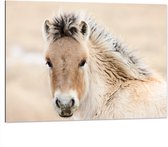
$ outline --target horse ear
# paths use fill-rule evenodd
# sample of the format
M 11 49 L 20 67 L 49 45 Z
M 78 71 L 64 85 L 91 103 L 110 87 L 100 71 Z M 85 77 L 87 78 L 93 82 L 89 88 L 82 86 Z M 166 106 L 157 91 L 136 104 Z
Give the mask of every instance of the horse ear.
M 86 22 L 85 21 L 81 21 L 80 26 L 79 24 L 80 28 L 80 33 L 81 31 L 82 35 L 86 37 L 88 34 L 88 26 Z
M 44 30 L 46 34 L 49 34 L 49 32 L 51 24 L 49 21 L 50 20 L 45 20 L 44 25 Z

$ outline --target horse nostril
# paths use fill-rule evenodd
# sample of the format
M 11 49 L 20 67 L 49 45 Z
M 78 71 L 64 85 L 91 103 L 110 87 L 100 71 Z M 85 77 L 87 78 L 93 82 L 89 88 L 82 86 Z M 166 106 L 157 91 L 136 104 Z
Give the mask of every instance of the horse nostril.
M 61 103 L 60 100 L 57 99 L 56 102 L 57 107 L 60 108 Z
M 72 97 L 71 102 L 71 107 L 73 107 L 75 103 L 75 101 Z

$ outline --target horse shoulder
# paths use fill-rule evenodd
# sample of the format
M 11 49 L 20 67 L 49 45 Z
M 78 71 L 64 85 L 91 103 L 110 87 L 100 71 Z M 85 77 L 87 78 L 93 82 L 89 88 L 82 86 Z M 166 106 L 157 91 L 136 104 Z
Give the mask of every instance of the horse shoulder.
M 107 107 L 108 115 L 107 112 L 105 118 L 112 117 L 117 119 L 124 118 L 142 118 L 149 117 L 166 117 L 166 82 L 156 77 L 150 77 L 150 78 L 144 81 L 138 80 L 130 80 L 122 84 L 120 88 L 113 96 L 110 103 Z

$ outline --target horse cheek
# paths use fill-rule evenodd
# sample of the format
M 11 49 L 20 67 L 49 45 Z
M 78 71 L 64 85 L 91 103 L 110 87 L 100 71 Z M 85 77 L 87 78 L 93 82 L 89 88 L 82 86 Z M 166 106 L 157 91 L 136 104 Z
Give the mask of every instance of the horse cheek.
M 84 78 L 83 73 L 80 73 L 79 71 L 78 76 L 76 86 L 75 86 L 77 90 L 78 94 L 78 98 L 80 99 L 84 93 L 84 84 L 85 86 L 84 82 Z

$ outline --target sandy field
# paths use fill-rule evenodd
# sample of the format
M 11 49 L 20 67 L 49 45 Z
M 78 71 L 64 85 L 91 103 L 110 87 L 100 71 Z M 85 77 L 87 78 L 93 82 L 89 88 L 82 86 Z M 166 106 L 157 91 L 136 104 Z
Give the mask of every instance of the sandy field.
M 138 51 L 140 56 L 150 67 L 161 75 L 166 80 L 166 5 L 148 5 L 104 4 L 80 3 L 33 2 L 7 2 L 6 5 L 6 121 L 9 122 L 42 121 L 54 121 L 58 119 L 58 116 L 53 106 L 49 83 L 48 70 L 45 64 L 44 55 L 44 48 L 45 44 L 43 40 L 41 31 L 43 22 L 47 19 L 52 17 L 59 9 L 66 10 L 83 10 L 95 18 L 97 22 L 105 26 L 120 40 L 130 48 Z

